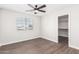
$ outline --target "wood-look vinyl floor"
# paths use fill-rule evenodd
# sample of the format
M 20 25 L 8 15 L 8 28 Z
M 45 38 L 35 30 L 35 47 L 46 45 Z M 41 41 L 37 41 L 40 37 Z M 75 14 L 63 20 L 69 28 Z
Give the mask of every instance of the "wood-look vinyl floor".
M 30 40 L 17 43 L 7 45 L 3 46 L 0 47 L 0 54 L 78 54 L 79 52 L 79 50 L 73 49 L 74 48 L 69 48 L 67 44 L 65 43 L 56 43 L 45 39 L 39 38 L 31 40 Z

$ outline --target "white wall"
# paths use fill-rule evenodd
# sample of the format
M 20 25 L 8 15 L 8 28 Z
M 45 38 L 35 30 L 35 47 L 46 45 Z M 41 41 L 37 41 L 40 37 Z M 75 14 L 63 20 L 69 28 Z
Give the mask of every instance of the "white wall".
M 69 25 L 68 29 L 69 27 L 69 34 L 68 32 L 69 36 L 69 46 L 75 48 L 79 49 L 79 5 L 77 6 L 73 6 L 75 5 L 72 6 L 67 8 L 63 8 L 60 10 L 53 13 L 49 13 L 49 14 L 44 16 L 43 18 L 42 16 L 42 37 L 50 40 L 56 42 L 58 42 L 58 18 L 57 20 L 58 16 L 59 16 L 67 14 L 69 15 L 69 22 L 68 20 L 69 24 L 67 25 Z
M 71 8 L 71 13 L 70 18 L 71 16 L 71 22 L 70 20 L 71 25 L 70 28 L 71 26 L 70 35 L 70 42 L 69 46 L 72 47 L 79 49 L 79 5 L 76 5 Z
M 50 12 L 50 14 L 43 16 L 41 22 L 42 22 L 41 25 L 42 26 L 41 29 L 42 27 L 41 33 L 42 31 L 42 35 L 40 35 L 44 38 L 48 39 L 52 41 L 58 42 L 58 36 L 57 38 L 58 34 L 58 28 L 57 30 L 58 26 L 57 28 L 58 24 L 57 22 L 58 22 L 56 14 L 51 14 Z
M 0 41 L 1 39 L 1 9 L 0 11 Z
M 3 10 L 0 11 L 1 13 L 0 19 L 1 17 L 0 22 L 1 22 L 0 25 L 1 23 L 0 28 L 0 32 L 1 34 L 0 37 L 1 35 L 0 40 L 0 45 L 3 45 L 17 42 L 31 39 L 36 38 L 40 36 L 40 17 L 29 15 L 25 14 L 12 11 L 8 10 L 1 9 Z M 33 21 L 33 30 L 29 30 L 21 31 L 16 30 L 16 18 L 18 17 L 22 16 L 20 17 L 24 16 L 23 17 L 27 16 L 25 17 L 30 17 Z
M 56 42 L 58 42 L 58 16 L 65 15 L 65 14 L 69 14 L 70 15 L 69 11 L 71 10 L 68 8 L 64 8 L 66 9 L 62 9 L 53 13 L 49 13 L 49 14 L 44 16 L 43 18 L 42 16 L 42 37 L 50 40 Z

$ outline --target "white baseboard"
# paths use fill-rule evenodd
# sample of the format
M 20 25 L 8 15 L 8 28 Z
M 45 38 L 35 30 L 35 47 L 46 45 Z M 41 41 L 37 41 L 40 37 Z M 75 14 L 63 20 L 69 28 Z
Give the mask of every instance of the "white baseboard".
M 79 50 L 79 47 L 73 45 L 69 45 L 69 47 Z
M 0 44 L 0 48 L 2 45 L 3 44 Z
M 28 40 L 25 39 L 17 41 L 14 41 L 6 43 L 0 44 L 0 46 L 11 44 L 23 41 L 25 41 L 37 38 L 43 38 L 54 42 L 59 43 L 57 41 L 44 37 L 43 37 L 37 36 L 39 37 L 35 37 L 27 39 Z
M 40 37 L 51 41 L 52 41 L 56 43 L 58 43 L 58 41 L 50 39 L 51 38 L 44 37 Z
M 16 41 L 5 43 L 0 44 L 0 46 L 11 44 L 20 42 L 30 40 L 37 38 L 41 38 L 39 36 L 37 37 L 35 37 L 27 39 L 28 40 L 25 39 L 17 41 Z

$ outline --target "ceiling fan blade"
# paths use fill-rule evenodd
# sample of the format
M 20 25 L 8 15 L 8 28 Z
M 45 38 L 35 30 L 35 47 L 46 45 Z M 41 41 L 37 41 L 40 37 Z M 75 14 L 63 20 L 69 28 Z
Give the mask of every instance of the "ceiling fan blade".
M 26 10 L 26 12 L 30 12 L 35 10 Z
M 30 4 L 26 4 L 29 6 L 33 8 L 35 8 Z
M 46 13 L 45 12 L 47 11 L 42 10 L 38 10 L 38 11 Z
M 46 5 L 43 5 L 39 7 L 36 9 L 40 9 L 46 7 Z

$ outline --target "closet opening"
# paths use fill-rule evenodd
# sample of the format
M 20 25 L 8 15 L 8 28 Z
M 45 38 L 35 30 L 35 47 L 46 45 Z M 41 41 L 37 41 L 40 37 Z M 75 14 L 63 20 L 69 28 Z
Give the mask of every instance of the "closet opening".
M 63 16 L 58 16 L 58 43 L 64 45 L 68 46 L 68 37 L 69 39 L 68 34 L 68 15 L 61 15 Z

